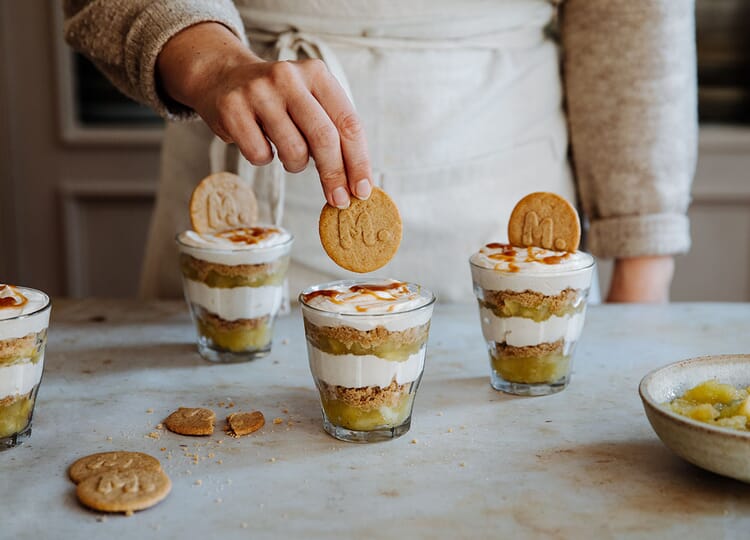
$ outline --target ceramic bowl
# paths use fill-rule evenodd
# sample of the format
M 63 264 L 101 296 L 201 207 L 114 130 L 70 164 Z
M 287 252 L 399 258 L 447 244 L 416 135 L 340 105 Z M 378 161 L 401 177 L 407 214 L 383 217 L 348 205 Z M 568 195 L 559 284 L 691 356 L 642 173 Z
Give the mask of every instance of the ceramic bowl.
M 750 383 L 750 355 L 721 355 L 694 358 L 674 363 L 650 372 L 640 382 L 639 391 L 648 420 L 663 443 L 678 455 L 693 464 L 715 473 L 750 483 L 750 433 L 714 426 L 685 417 L 673 412 L 662 405 L 681 395 L 690 388 L 706 380 L 713 379 L 739 387 L 747 387 Z

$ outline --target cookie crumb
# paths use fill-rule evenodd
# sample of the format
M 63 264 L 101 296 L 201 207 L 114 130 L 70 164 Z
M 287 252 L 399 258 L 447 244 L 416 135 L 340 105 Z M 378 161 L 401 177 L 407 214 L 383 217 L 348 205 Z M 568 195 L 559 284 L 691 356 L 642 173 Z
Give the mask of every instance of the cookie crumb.
M 466 463 L 464 462 L 460 462 L 459 466 L 463 468 L 464 467 L 466 466 Z
M 114 439 L 110 436 L 109 436 L 105 439 L 108 441 L 112 441 Z
M 288 414 L 289 412 L 289 410 L 285 408 L 286 409 L 284 409 L 281 411 L 285 414 Z
M 195 479 L 194 485 L 199 486 L 203 485 L 202 484 L 202 480 L 201 479 L 197 479 L 196 481 Z
M 269 461 L 270 463 L 274 463 L 276 460 L 276 458 L 274 457 L 270 458 Z
M 453 433 L 453 428 L 450 428 L 446 431 L 449 433 Z
M 124 515 L 127 517 L 130 517 L 134 515 L 134 511 L 132 510 L 127 510 Z
M 418 442 L 418 440 L 416 439 L 412 439 L 411 442 L 411 444 L 417 444 Z
M 217 464 L 223 464 L 223 460 L 219 459 L 218 461 L 217 459 Z
M 441 411 L 437 413 L 437 416 L 443 416 L 443 412 Z
M 283 423 L 283 419 L 279 417 L 275 417 L 273 421 L 273 424 L 276 425 Z
M 166 451 L 166 447 L 161 447 L 160 450 L 161 451 L 163 452 Z
M 154 411 L 154 409 L 152 408 L 148 408 L 146 411 L 147 414 L 152 414 Z
M 154 431 L 152 432 L 151 432 L 145 437 L 157 440 L 160 439 L 161 435 L 159 432 Z

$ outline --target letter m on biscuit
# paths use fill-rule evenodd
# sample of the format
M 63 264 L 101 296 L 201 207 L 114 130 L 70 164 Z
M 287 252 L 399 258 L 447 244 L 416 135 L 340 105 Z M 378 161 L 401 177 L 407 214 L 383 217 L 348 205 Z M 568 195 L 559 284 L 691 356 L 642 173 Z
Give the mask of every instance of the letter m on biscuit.
M 376 237 L 371 218 L 368 212 L 362 212 L 355 218 L 352 212 L 344 211 L 338 212 L 339 222 L 339 237 L 342 248 L 346 249 L 350 249 L 356 241 L 357 238 L 361 237 L 364 244 L 368 246 L 373 246 L 376 242 Z
M 530 211 L 525 214 L 522 235 L 522 243 L 526 246 L 536 245 L 548 249 L 554 249 L 554 225 L 552 219 L 548 217 L 540 221 L 538 214 L 534 211 Z

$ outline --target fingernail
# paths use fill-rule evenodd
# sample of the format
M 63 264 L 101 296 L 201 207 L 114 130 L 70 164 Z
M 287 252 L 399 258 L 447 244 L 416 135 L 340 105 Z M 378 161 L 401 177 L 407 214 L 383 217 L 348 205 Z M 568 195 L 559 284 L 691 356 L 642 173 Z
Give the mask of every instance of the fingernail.
M 332 195 L 333 202 L 335 207 L 339 209 L 344 209 L 348 208 L 350 204 L 350 200 L 348 195 L 346 189 L 342 187 L 338 187 L 333 190 Z
M 362 179 L 355 184 L 355 194 L 359 199 L 364 200 L 368 199 L 371 194 L 371 185 L 368 179 Z

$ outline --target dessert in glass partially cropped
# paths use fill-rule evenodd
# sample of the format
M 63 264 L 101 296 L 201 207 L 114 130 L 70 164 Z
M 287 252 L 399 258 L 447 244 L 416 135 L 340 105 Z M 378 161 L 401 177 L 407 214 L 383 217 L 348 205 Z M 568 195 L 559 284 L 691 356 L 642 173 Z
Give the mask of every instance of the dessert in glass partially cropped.
M 338 439 L 356 442 L 371 442 L 395 438 L 409 431 L 415 395 L 423 373 L 428 335 L 435 297 L 431 292 L 415 284 L 391 280 L 358 279 L 333 282 L 307 288 L 300 295 L 311 372 L 319 391 L 325 431 Z
M 470 258 L 470 263 L 475 294 L 478 301 L 483 335 L 489 352 L 491 371 L 491 383 L 494 389 L 521 395 L 545 395 L 563 390 L 570 380 L 572 354 L 583 329 L 588 296 L 595 264 L 592 256 L 584 252 L 555 251 L 538 247 L 516 247 L 508 244 L 492 243 L 483 247 Z
M 198 349 L 203 358 L 216 362 L 235 362 L 246 361 L 266 355 L 271 351 L 273 323 L 282 304 L 284 285 L 293 237 L 280 227 L 255 226 L 234 229 L 212 234 L 202 234 L 192 231 L 185 231 L 177 236 L 185 297 L 198 332 Z
M 37 394 L 42 377 L 47 333 L 51 308 L 50 299 L 43 292 L 27 288 L 0 284 L 0 450 L 15 446 L 31 434 L 32 418 Z

